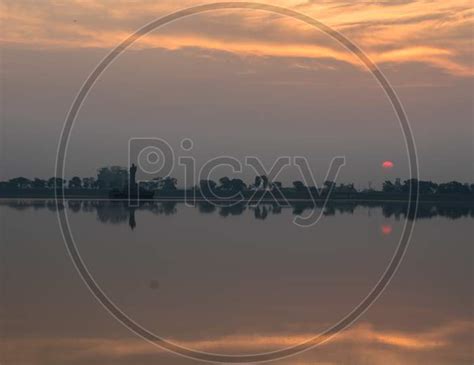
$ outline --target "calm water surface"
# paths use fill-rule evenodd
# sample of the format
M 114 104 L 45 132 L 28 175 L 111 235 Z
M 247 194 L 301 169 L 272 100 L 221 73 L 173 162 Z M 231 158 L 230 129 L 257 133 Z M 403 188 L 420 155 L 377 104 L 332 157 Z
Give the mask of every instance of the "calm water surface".
M 134 320 L 160 336 L 192 349 L 225 354 L 254 354 L 295 345 L 316 335 L 339 320 L 364 298 L 384 271 L 396 247 L 406 218 L 402 204 L 338 204 L 327 208 L 322 219 L 315 227 L 302 229 L 291 222 L 304 206 L 278 209 L 274 206 L 217 208 L 204 204 L 189 208 L 180 203 L 149 203 L 132 210 L 121 202 L 85 201 L 68 201 L 65 206 L 76 242 L 88 268 L 105 293 Z M 201 364 L 163 351 L 137 337 L 111 317 L 86 288 L 73 266 L 61 237 L 54 202 L 38 200 L 2 200 L 0 204 L 1 226 L 2 343 L 1 358 L 3 364 Z M 445 206 L 423 206 L 418 217 L 412 242 L 395 278 L 377 302 L 350 328 L 323 345 L 294 357 L 274 362 L 282 364 L 473 364 L 473 208 Z

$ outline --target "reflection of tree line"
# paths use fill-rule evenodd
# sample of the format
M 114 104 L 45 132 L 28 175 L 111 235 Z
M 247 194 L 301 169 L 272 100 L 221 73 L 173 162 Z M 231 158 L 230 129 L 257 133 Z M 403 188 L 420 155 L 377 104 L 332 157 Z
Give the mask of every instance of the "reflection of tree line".
M 264 220 L 273 215 L 281 214 L 282 209 L 291 209 L 293 215 L 300 215 L 307 211 L 315 209 L 324 209 L 323 216 L 334 216 L 338 214 L 353 214 L 357 207 L 372 208 L 381 208 L 383 216 L 387 218 L 404 219 L 407 215 L 408 204 L 404 202 L 386 202 L 370 201 L 360 202 L 356 201 L 348 202 L 329 202 L 324 208 L 323 203 L 307 201 L 301 202 L 293 202 L 285 206 L 275 203 L 266 203 L 255 205 L 244 203 L 237 203 L 229 205 L 201 201 L 193 203 L 201 214 L 217 214 L 222 217 L 238 216 L 247 211 L 259 220 Z M 136 225 L 136 211 L 146 211 L 156 215 L 175 215 L 178 211 L 178 201 L 143 201 L 136 207 L 130 207 L 127 201 L 87 200 L 68 200 L 66 203 L 68 210 L 74 213 L 82 212 L 87 213 L 96 213 L 98 220 L 102 223 L 118 224 L 127 222 L 133 229 Z M 431 218 L 439 216 L 454 219 L 465 217 L 474 218 L 474 206 L 466 204 L 452 204 L 440 202 L 420 203 L 415 218 L 420 219 Z M 53 212 L 64 208 L 63 202 L 53 200 L 12 200 L 2 202 L 1 204 L 18 210 L 35 209 L 46 209 Z M 412 214 L 407 218 L 414 219 Z
M 323 202 L 307 202 L 291 202 L 290 205 L 284 206 L 274 203 L 261 204 L 254 206 L 243 203 L 238 204 L 228 207 L 219 207 L 218 205 L 207 202 L 203 202 L 195 203 L 201 213 L 212 213 L 218 210 L 219 215 L 225 217 L 233 215 L 240 215 L 247 209 L 251 211 L 256 219 L 265 219 L 270 215 L 274 215 L 281 214 L 282 209 L 288 208 L 292 209 L 292 215 L 301 215 L 306 211 L 310 211 L 314 209 L 324 209 L 323 216 L 334 216 L 337 214 L 353 214 L 357 207 L 374 208 L 382 208 L 382 213 L 384 217 L 389 218 L 393 217 L 397 219 L 406 218 L 408 210 L 408 204 L 403 202 L 379 202 L 375 201 L 371 202 L 330 202 L 324 207 Z M 416 215 L 417 219 L 431 218 L 439 216 L 455 219 L 465 217 L 469 217 L 474 218 L 474 206 L 470 205 L 451 205 L 440 202 L 420 203 Z M 414 215 L 409 215 L 408 218 L 413 219 Z

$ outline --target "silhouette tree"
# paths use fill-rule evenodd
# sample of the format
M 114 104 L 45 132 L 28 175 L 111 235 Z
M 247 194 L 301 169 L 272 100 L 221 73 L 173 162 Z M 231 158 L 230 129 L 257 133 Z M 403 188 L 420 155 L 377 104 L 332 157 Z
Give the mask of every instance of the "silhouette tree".
M 281 189 L 283 186 L 281 182 L 277 181 L 273 182 L 272 181 L 271 188 L 274 189 Z
M 98 169 L 97 180 L 98 184 L 101 189 L 120 189 L 126 186 L 128 182 L 128 169 L 118 166 L 111 166 L 109 167 L 103 167 Z
M 82 181 L 80 177 L 76 176 L 75 176 L 69 181 L 68 186 L 71 189 L 77 189 L 82 188 Z
M 219 190 L 223 192 L 241 192 L 247 190 L 247 186 L 242 179 L 231 179 L 227 177 L 223 177 L 219 179 L 220 184 L 219 189 Z
M 147 188 L 151 190 L 156 190 L 160 188 L 162 179 L 161 177 L 157 177 L 155 178 L 154 178 L 150 181 L 148 183 L 146 187 Z
M 217 184 L 215 181 L 211 180 L 200 180 L 199 185 L 199 190 L 205 195 L 207 195 L 216 191 Z
M 243 180 L 239 179 L 232 179 L 230 182 L 231 190 L 234 192 L 242 192 L 246 190 L 247 189 L 247 185 L 245 184 Z
M 173 191 L 178 189 L 176 187 L 177 183 L 177 178 L 167 177 L 161 180 L 161 190 L 164 191 Z
M 466 194 L 470 193 L 470 189 L 468 184 L 463 184 L 459 182 L 455 181 L 451 181 L 453 182 L 443 183 L 438 185 L 438 193 L 443 194 Z
M 47 183 L 47 181 L 42 179 L 36 178 L 35 177 L 32 183 L 32 187 L 37 188 L 45 188 Z
M 228 191 L 232 190 L 232 188 L 231 179 L 230 179 L 227 177 L 221 177 L 219 180 L 220 186 L 219 188 L 224 191 Z
M 357 191 L 354 186 L 354 184 L 345 184 L 341 183 L 335 190 L 335 192 L 342 193 L 353 193 L 357 192 Z
M 422 194 L 429 194 L 431 195 L 436 193 L 438 188 L 438 184 L 434 183 L 430 181 L 419 181 L 419 193 Z
M 294 189 L 297 191 L 305 191 L 306 189 L 306 187 L 303 182 L 299 181 L 294 181 L 293 184 Z
M 415 191 L 416 185 L 418 184 L 418 180 L 416 179 L 409 179 L 404 181 L 403 184 L 400 184 L 400 180 L 401 179 L 397 178 L 395 184 L 396 190 L 397 192 L 401 192 L 408 193 L 410 190 L 411 187 L 412 191 Z
M 82 179 L 82 184 L 83 188 L 88 189 L 93 189 L 97 187 L 97 182 L 95 178 L 91 177 L 87 177 Z
M 26 189 L 30 187 L 31 187 L 31 180 L 28 179 L 24 177 L 18 177 L 11 179 L 8 181 L 9 185 L 15 188 L 22 189 Z
M 393 192 L 395 191 L 395 187 L 393 183 L 391 181 L 387 180 L 388 181 L 384 181 L 382 185 L 382 191 L 385 192 Z
M 332 190 L 333 192 L 336 187 L 336 183 L 332 181 L 325 181 L 323 185 L 324 185 L 323 190 L 327 193 Z
M 59 188 L 63 187 L 63 185 L 67 182 L 64 179 L 56 177 L 50 177 L 52 178 L 48 179 L 47 186 L 48 188 L 53 189 L 56 187 Z

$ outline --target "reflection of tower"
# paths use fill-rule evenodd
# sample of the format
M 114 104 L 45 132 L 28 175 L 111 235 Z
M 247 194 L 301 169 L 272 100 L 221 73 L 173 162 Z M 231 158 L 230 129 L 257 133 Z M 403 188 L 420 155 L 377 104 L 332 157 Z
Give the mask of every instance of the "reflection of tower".
M 264 206 L 260 207 L 260 205 L 257 205 L 254 212 L 255 218 L 258 219 L 264 220 L 266 219 L 268 215 L 268 211 L 266 207 Z
M 129 208 L 129 225 L 132 230 L 136 227 L 135 212 L 135 208 Z
M 136 174 L 137 168 L 135 164 L 132 164 L 129 170 L 130 176 L 130 187 L 135 187 L 136 183 Z

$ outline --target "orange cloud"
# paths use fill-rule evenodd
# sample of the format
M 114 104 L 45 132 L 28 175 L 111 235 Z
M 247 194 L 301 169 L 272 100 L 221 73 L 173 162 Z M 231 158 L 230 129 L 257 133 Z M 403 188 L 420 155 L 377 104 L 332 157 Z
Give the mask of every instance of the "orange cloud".
M 299 10 L 341 31 L 358 44 L 378 63 L 423 63 L 457 76 L 470 76 L 474 74 L 471 55 L 472 41 L 472 29 L 474 14 L 470 1 L 460 0 L 448 0 L 440 3 L 426 0 L 398 1 L 392 2 L 380 1 L 368 2 L 364 1 L 332 0 L 322 2 L 285 0 L 276 4 Z M 73 1 L 65 7 L 48 1 L 34 4 L 6 0 L 0 4 L 0 18 L 5 26 L 0 38 L 4 47 L 19 45 L 23 47 L 46 48 L 85 48 L 89 47 L 112 48 L 140 26 L 158 17 L 183 7 L 194 5 L 201 2 L 190 0 L 181 3 L 179 7 L 172 1 L 150 2 L 146 1 L 130 2 L 121 0 L 111 4 L 99 1 Z M 170 49 L 193 47 L 221 50 L 238 54 L 250 54 L 272 57 L 287 57 L 326 58 L 359 66 L 359 62 L 350 53 L 316 30 L 295 20 L 275 16 L 265 12 L 231 10 L 199 15 L 195 21 L 183 20 L 143 38 L 136 47 L 141 48 L 160 47 Z
M 463 346 L 453 338 L 469 334 L 474 328 L 474 322 L 460 322 L 449 323 L 423 332 L 410 332 L 378 330 L 368 324 L 362 324 L 343 332 L 323 345 L 328 346 L 340 344 L 345 346 L 356 345 L 366 352 L 377 352 L 377 346 L 382 345 L 387 347 L 393 353 L 400 351 L 409 351 L 422 352 L 427 356 L 436 349 L 443 349 L 446 355 L 455 355 L 458 350 L 457 346 Z M 42 351 L 49 353 L 53 349 L 58 356 L 68 360 L 106 357 L 111 359 L 134 356 L 153 355 L 164 351 L 140 339 L 70 338 L 42 338 L 40 339 L 6 339 L 7 345 L 10 351 L 20 352 L 24 349 L 35 349 L 34 356 L 41 356 Z M 175 342 L 185 347 L 210 352 L 247 353 L 271 349 L 279 349 L 302 343 L 313 336 L 309 333 L 277 334 L 234 335 L 215 338 L 180 341 Z

